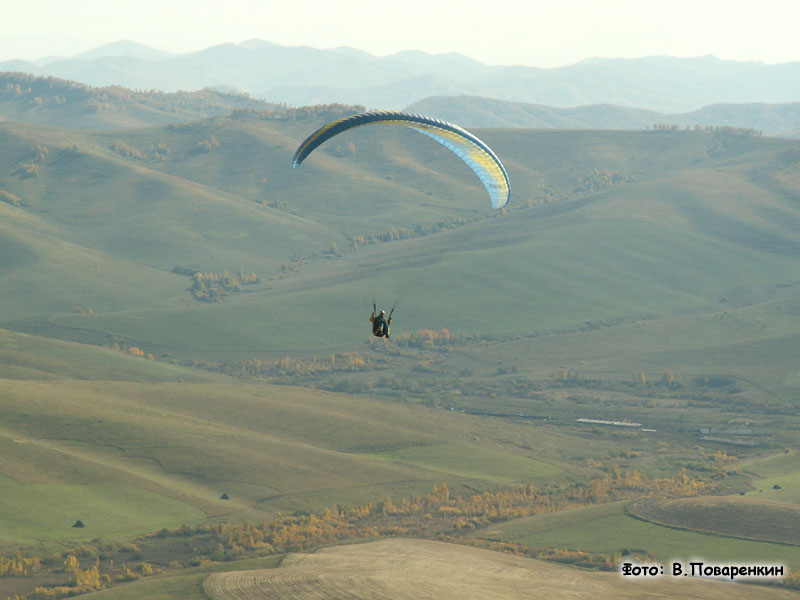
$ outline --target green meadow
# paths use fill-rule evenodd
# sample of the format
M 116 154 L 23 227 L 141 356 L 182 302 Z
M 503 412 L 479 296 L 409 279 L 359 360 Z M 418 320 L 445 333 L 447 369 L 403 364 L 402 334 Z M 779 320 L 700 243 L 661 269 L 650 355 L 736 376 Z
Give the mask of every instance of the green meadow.
M 559 447 L 587 448 L 580 439 L 569 440 L 554 432 L 533 433 L 528 426 L 494 421 L 407 403 L 292 387 L 259 384 L 119 381 L 87 381 L 60 378 L 40 380 L 0 379 L 0 446 L 4 459 L 4 519 L 15 527 L 3 527 L 3 540 L 12 545 L 48 540 L 79 539 L 85 531 L 90 538 L 132 534 L 211 519 L 268 519 L 280 511 L 317 510 L 339 503 L 351 505 L 381 498 L 424 494 L 443 480 L 460 493 L 535 480 L 566 479 L 583 468 L 567 454 L 553 462 Z M 165 365 L 139 358 L 118 355 L 123 362 L 146 365 L 160 375 Z M 531 435 L 547 443 L 548 450 L 531 448 Z M 36 525 L 30 517 L 43 510 L 50 516 Z M 70 530 L 77 518 L 88 524 L 86 530 Z M 39 496 L 36 504 L 21 502 L 27 494 Z M 47 509 L 62 495 L 58 512 Z M 138 380 L 146 371 L 129 370 Z M 543 461 L 537 458 L 539 451 L 550 456 Z
M 754 488 L 749 494 L 760 499 L 791 503 L 800 505 L 800 461 L 795 453 L 788 454 L 780 453 L 768 457 L 747 462 L 742 468 L 755 475 Z
M 110 539 L 132 536 L 143 531 L 178 527 L 184 523 L 195 524 L 204 521 L 206 516 L 203 512 L 185 503 L 127 484 L 22 484 L 4 476 L 0 480 L 0 529 L 4 546 L 50 542 L 89 540 L 97 538 Z M 72 527 L 79 520 L 85 525 L 81 528 Z
M 72 342 L 48 339 L 0 329 L 0 376 L 4 379 L 35 380 L 40 379 L 112 379 L 148 381 L 218 381 L 226 378 L 171 364 L 152 360 L 131 360 L 131 356 L 119 351 Z
M 508 540 L 532 546 L 543 546 L 604 553 L 620 553 L 625 550 L 643 554 L 648 553 L 665 562 L 675 560 L 685 564 L 694 559 L 718 563 L 736 563 L 783 564 L 792 569 L 800 567 L 800 547 L 697 533 L 658 525 L 637 519 L 626 514 L 624 502 L 609 504 L 514 520 L 475 534 L 486 539 Z
M 627 377 L 639 369 L 659 376 L 667 369 L 690 376 L 706 373 L 722 372 L 758 381 L 765 385 L 794 387 L 795 366 L 786 358 L 799 326 L 795 316 L 800 308 L 797 298 L 786 298 L 738 308 L 717 302 L 711 306 L 709 312 L 638 319 L 611 325 L 600 323 L 587 324 L 580 330 L 504 342 L 493 348 L 496 358 L 517 367 L 519 372 L 527 372 L 546 377 L 556 366 L 565 365 L 589 375 Z M 477 355 L 480 351 L 466 350 L 467 354 Z
M 670 477 L 682 469 L 724 493 L 800 503 L 800 465 L 796 458 L 800 287 L 798 283 L 798 142 L 717 132 L 487 130 L 478 133 L 503 157 L 513 185 L 512 205 L 491 214 L 483 188 L 457 158 L 414 132 L 365 128 L 319 150 L 296 171 L 289 164 L 298 141 L 344 108 L 278 119 L 243 114 L 111 133 L 0 122 L 0 315 L 0 550 L 62 548 L 88 540 L 117 541 L 186 525 L 252 522 L 427 493 L 443 481 L 456 494 L 469 495 L 532 482 L 541 490 L 592 480 L 617 466 Z M 477 537 L 603 553 L 648 552 L 663 560 L 776 561 L 800 567 L 800 549 L 675 529 L 632 518 L 618 503 L 494 524 Z M 173 569 L 154 578 L 96 593 L 97 598 L 201 597 L 203 572 Z M 192 296 L 193 275 L 239 271 L 259 279 L 209 303 Z M 700 439 L 700 427 L 733 428 L 746 424 L 768 430 L 752 444 Z M 398 302 L 390 342 L 370 340 L 368 318 L 374 300 L 384 309 Z M 578 417 L 628 419 L 656 431 L 577 423 Z M 449 344 L 409 337 L 420 329 L 451 336 Z M 297 369 L 269 370 L 279 358 Z
M 439 470 L 446 477 L 458 476 L 493 481 L 507 485 L 538 480 L 550 477 L 559 472 L 561 468 L 530 458 L 497 451 L 470 444 L 451 444 L 418 446 L 372 454 L 371 456 L 385 460 Z

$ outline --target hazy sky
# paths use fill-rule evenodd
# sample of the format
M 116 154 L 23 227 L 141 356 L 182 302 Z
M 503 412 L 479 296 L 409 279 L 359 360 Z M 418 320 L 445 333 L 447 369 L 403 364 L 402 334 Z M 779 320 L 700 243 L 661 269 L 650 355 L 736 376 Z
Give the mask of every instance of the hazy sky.
M 800 61 L 800 0 L 405 0 L 400 2 L 349 0 L 280 0 L 40 0 L 36 1 L 0 0 L 0 14 L 13 17 L 0 19 L 0 61 L 16 58 L 33 59 L 51 55 L 70 56 L 109 42 L 128 38 L 169 52 L 188 52 L 225 42 L 239 43 L 253 37 L 281 44 L 327 48 L 348 45 L 380 56 L 412 48 L 434 53 L 456 51 L 489 64 L 516 64 L 549 67 L 573 63 L 588 57 L 635 57 L 651 55 L 696 56 L 710 54 L 726 59 L 759 60 L 769 63 Z

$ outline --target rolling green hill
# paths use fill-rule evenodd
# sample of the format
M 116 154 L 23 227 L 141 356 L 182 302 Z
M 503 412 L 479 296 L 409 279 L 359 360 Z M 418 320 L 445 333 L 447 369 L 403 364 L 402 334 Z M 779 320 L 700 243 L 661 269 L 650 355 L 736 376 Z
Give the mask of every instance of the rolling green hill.
M 3 239 L 27 267 L 5 267 L 9 288 L 38 290 L 26 296 L 47 299 L 46 307 L 6 300 L 4 324 L 29 318 L 23 330 L 58 335 L 63 327 L 120 335 L 159 351 L 201 356 L 351 348 L 362 338 L 359 325 L 373 290 L 384 304 L 402 295 L 403 329 L 446 328 L 455 333 L 532 334 L 572 327 L 584 322 L 705 310 L 721 298 L 793 281 L 797 243 L 795 210 L 797 143 L 714 133 L 480 131 L 506 163 L 513 184 L 513 206 L 503 215 L 489 214 L 482 188 L 458 159 L 412 131 L 368 128 L 322 148 L 297 172 L 289 169 L 289 157 L 299 140 L 333 113 L 302 119 L 222 118 L 181 126 L 114 133 L 77 133 L 5 123 L 0 133 L 6 152 L 0 187 L 19 200 L 2 206 L 12 218 L 27 225 L 8 231 Z M 219 272 L 241 268 L 259 275 L 264 283 L 215 305 L 197 304 L 185 290 L 191 280 L 171 273 L 174 268 Z M 77 264 L 58 270 L 87 280 L 57 283 L 55 296 L 45 292 L 50 275 L 37 256 L 49 255 L 56 240 L 78 245 L 61 259 Z M 350 251 L 348 237 L 381 234 L 395 228 L 411 238 Z M 75 306 L 94 308 L 94 314 L 72 313 Z M 100 253 L 90 269 L 86 253 Z M 469 290 L 455 300 L 452 289 Z M 101 272 L 99 256 L 110 262 Z
M 137 358 L 120 348 L 99 348 L 89 345 L 37 337 L 0 329 L 0 378 L 20 380 L 57 380 L 68 379 L 89 380 L 166 381 L 204 382 L 219 381 L 230 381 L 226 378 L 160 361 Z
M 527 481 L 558 480 L 583 471 L 567 453 L 560 461 L 537 457 L 525 443 L 532 431 L 523 425 L 496 423 L 475 417 L 407 404 L 283 386 L 246 385 L 207 375 L 206 382 L 185 382 L 142 383 L 148 368 L 153 381 L 182 373 L 144 359 L 121 356 L 120 361 L 141 363 L 116 372 L 121 381 L 83 381 L 61 378 L 48 381 L 0 379 L 0 452 L 4 458 L 0 487 L 3 491 L 2 546 L 114 537 L 212 519 L 266 519 L 278 511 L 317 510 L 334 504 L 364 502 L 383 497 L 425 493 L 439 481 L 448 480 L 455 490 L 493 489 Z M 560 433 L 543 431 L 538 434 L 540 442 L 560 447 L 565 441 Z M 586 450 L 578 438 L 571 441 L 572 452 Z M 80 531 L 70 530 L 77 518 L 88 526 Z M 24 501 L 29 494 L 37 497 L 35 507 Z M 87 358 L 76 353 L 76 363 Z M 231 500 L 218 499 L 224 491 Z
M 80 131 L 12 122 L 0 123 L 0 452 L 0 543 L 5 548 L 67 545 L 207 522 L 272 519 L 275 515 L 426 493 L 441 480 L 463 495 L 530 482 L 549 487 L 587 479 L 615 465 L 672 476 L 683 467 L 730 492 L 751 490 L 754 476 L 735 466 L 739 456 L 791 486 L 795 465 L 766 458 L 776 449 L 796 445 L 798 310 L 800 147 L 797 142 L 724 133 L 497 130 L 478 131 L 508 167 L 513 190 L 510 208 L 491 214 L 483 188 L 457 157 L 413 131 L 364 127 L 322 147 L 294 172 L 289 165 L 294 148 L 315 128 L 349 109 L 333 106 L 274 115 L 246 113 L 162 127 L 108 131 Z M 533 518 L 529 538 L 546 545 L 561 535 L 571 548 L 617 550 L 630 540 L 647 540 L 663 527 L 636 521 L 614 508 L 590 535 L 576 522 Z M 731 463 L 716 458 L 714 442 L 697 438 L 698 427 L 754 422 L 771 430 L 762 445 L 725 445 Z M 370 343 L 367 318 L 374 296 L 383 307 L 399 300 L 391 343 Z M 259 279 L 209 303 L 191 287 L 238 269 Z M 765 548 L 704 539 L 710 555 L 724 559 Z M 649 552 L 683 552 L 701 537 L 683 531 Z M 621 429 L 575 423 L 578 417 L 627 419 L 646 426 Z M 444 329 L 451 341 L 438 345 L 412 333 Z
M 800 562 L 800 549 L 785 544 L 710 535 L 682 529 L 676 529 L 641 520 L 628 515 L 622 503 L 612 503 L 543 517 L 536 516 L 512 521 L 478 534 L 489 539 L 509 539 L 533 545 L 550 545 L 569 548 L 579 548 L 585 551 L 611 551 L 620 553 L 625 550 L 643 555 L 649 553 L 662 561 L 684 556 L 688 552 L 709 562 L 718 561 L 741 562 L 757 558 L 764 563 L 783 564 L 795 569 Z
M 39 77 L 19 72 L 0 72 L 0 120 L 28 122 L 74 129 L 123 129 L 153 126 L 163 126 L 173 123 L 229 114 L 237 109 L 254 110 L 275 110 L 279 105 L 253 99 L 248 96 L 220 92 L 210 89 L 187 92 L 136 91 L 118 86 L 94 87 L 55 77 Z
M 726 133 L 480 130 L 510 170 L 513 204 L 503 213 L 490 213 L 483 189 L 458 159 L 417 133 L 396 128 L 363 128 L 323 146 L 296 172 L 288 166 L 291 153 L 307 132 L 348 109 L 323 106 L 282 118 L 248 114 L 165 127 L 113 132 L 79 132 L 11 123 L 0 125 L 2 214 L 0 242 L 8 259 L 0 266 L 2 323 L 7 329 L 91 344 L 135 346 L 161 360 L 222 362 L 359 352 L 367 358 L 365 371 L 339 374 L 324 385 L 371 385 L 387 374 L 439 389 L 438 379 L 469 373 L 478 380 L 504 370 L 534 381 L 563 368 L 590 378 L 617 383 L 641 372 L 656 380 L 669 370 L 685 386 L 704 376 L 735 377 L 751 397 L 785 410 L 800 379 L 795 365 L 798 238 L 798 143 Z M 366 318 L 373 298 L 387 308 L 398 299 L 394 335 L 430 329 L 484 342 L 463 344 L 441 356 L 395 356 L 389 369 L 380 347 L 365 345 Z M 216 303 L 200 302 L 190 292 L 193 271 L 220 273 L 240 269 L 261 279 Z M 669 419 L 678 424 L 686 399 L 673 402 Z M 641 409 L 622 402 L 616 410 L 642 418 Z M 503 399 L 504 406 L 520 408 L 518 400 Z
M 745 498 L 735 496 L 721 499 L 713 497 L 660 501 L 651 499 L 634 502 L 626 508 L 629 514 L 642 520 L 675 528 L 702 531 L 738 538 L 773 542 L 796 546 L 800 545 L 795 524 L 800 516 L 797 506 L 793 504 L 759 500 L 753 497 Z
M 470 127 L 493 128 L 538 128 L 645 130 L 665 124 L 683 129 L 699 127 L 718 128 L 728 127 L 753 129 L 770 136 L 793 138 L 800 138 L 800 103 L 772 104 L 755 103 L 745 104 L 714 104 L 689 112 L 673 113 L 659 112 L 610 104 L 598 104 L 565 108 L 463 95 L 431 97 L 418 101 L 405 109 L 411 112 L 437 115 L 441 118 Z

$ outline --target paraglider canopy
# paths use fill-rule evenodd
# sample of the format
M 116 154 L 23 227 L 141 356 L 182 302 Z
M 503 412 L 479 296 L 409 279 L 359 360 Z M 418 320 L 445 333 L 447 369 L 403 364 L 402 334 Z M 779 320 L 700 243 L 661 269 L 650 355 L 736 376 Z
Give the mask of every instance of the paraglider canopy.
M 392 111 L 373 111 L 354 115 L 333 121 L 314 132 L 299 146 L 294 156 L 292 166 L 296 169 L 311 152 L 327 140 L 347 130 L 364 125 L 384 123 L 407 126 L 422 132 L 450 149 L 464 161 L 477 175 L 489 194 L 494 209 L 500 209 L 508 204 L 510 197 L 510 184 L 505 168 L 490 147 L 477 137 L 459 126 L 437 119 L 421 115 Z

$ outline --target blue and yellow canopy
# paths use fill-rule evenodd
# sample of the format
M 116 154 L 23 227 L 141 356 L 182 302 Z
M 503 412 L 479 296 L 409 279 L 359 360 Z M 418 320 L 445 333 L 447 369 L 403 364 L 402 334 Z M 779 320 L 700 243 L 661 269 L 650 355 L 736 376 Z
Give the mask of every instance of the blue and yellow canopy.
M 296 169 L 312 151 L 327 140 L 342 132 L 359 126 L 380 123 L 401 125 L 413 128 L 427 135 L 450 149 L 457 155 L 476 173 L 488 192 L 494 209 L 500 209 L 508 204 L 510 197 L 510 184 L 505 168 L 490 147 L 477 137 L 459 126 L 437 119 L 421 115 L 392 111 L 377 111 L 357 114 L 334 121 L 322 127 L 310 135 L 299 147 L 294 156 L 292 166 Z

